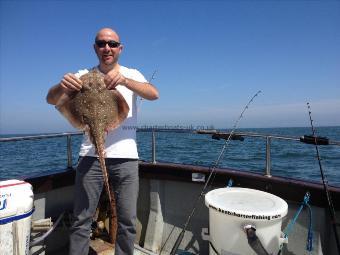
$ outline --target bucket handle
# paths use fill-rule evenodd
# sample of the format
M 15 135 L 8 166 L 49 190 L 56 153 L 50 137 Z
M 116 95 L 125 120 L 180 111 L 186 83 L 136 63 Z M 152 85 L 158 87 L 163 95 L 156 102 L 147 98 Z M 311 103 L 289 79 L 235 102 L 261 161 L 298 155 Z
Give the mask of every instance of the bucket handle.
M 256 226 L 250 224 L 245 226 L 244 225 L 243 229 L 245 232 L 246 233 L 249 246 L 255 251 L 257 255 L 269 255 L 269 254 L 265 249 L 256 234 Z

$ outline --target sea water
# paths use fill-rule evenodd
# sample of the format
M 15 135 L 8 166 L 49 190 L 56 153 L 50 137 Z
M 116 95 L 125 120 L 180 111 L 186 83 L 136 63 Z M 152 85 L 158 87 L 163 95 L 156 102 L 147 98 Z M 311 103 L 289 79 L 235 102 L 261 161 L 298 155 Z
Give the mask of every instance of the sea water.
M 64 171 L 67 165 L 67 141 L 65 137 L 36 140 L 31 140 L 0 143 L 0 180 L 15 178 L 23 179 L 28 177 L 39 176 Z M 207 166 L 211 166 L 216 160 L 224 144 L 224 140 L 217 140 L 211 139 L 211 135 L 202 135 L 189 132 L 156 132 L 156 161 L 161 162 L 167 162 Z M 271 175 L 321 182 L 319 166 L 316 156 L 315 146 L 306 144 L 296 141 L 277 140 L 273 139 L 271 143 Z M 266 162 L 266 138 L 245 137 L 245 141 L 230 141 L 230 142 L 219 165 L 220 168 L 231 168 L 243 171 L 250 171 L 258 173 L 264 173 Z M 324 172 L 330 185 L 340 186 L 340 145 L 319 146 Z M 263 134 L 298 137 L 311 134 L 311 128 L 265 128 L 261 129 L 241 129 L 237 132 L 253 132 Z M 151 161 L 152 155 L 152 132 L 137 132 L 137 140 L 140 159 L 146 161 Z M 317 127 L 317 135 L 327 137 L 331 140 L 340 141 L 340 127 Z M 72 136 L 72 157 L 73 165 L 76 166 L 78 155 L 81 136 Z

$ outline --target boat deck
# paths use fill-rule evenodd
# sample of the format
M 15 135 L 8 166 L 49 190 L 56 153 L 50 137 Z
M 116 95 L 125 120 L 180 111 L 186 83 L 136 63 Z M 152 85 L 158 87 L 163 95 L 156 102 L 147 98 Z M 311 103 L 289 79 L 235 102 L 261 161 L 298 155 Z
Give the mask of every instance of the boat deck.
M 136 254 L 169 254 L 193 205 L 193 199 L 201 190 L 203 182 L 193 181 L 192 173 L 207 175 L 209 170 L 202 167 L 171 164 L 153 164 L 140 162 L 140 187 L 137 216 Z M 312 255 L 337 255 L 333 234 L 330 225 L 326 201 L 321 184 L 303 182 L 291 179 L 276 177 L 268 177 L 250 173 L 224 169 L 217 169 L 213 189 L 223 187 L 231 177 L 234 181 L 234 186 L 252 188 L 265 191 L 279 196 L 288 202 L 289 211 L 282 223 L 282 229 L 284 229 L 297 211 L 304 195 L 307 190 L 311 195 L 310 205 L 313 207 L 313 230 L 314 234 Z M 48 217 L 57 218 L 63 211 L 70 212 L 73 204 L 73 196 L 74 170 L 45 177 L 39 177 L 29 180 L 35 190 L 35 212 L 32 219 L 40 219 Z M 190 253 L 183 252 L 178 254 L 209 254 L 209 214 L 208 209 L 203 203 L 199 203 L 196 214 L 192 217 L 192 223 L 186 231 L 179 249 Z M 65 225 L 61 224 L 46 241 L 43 247 L 35 247 L 33 255 L 57 255 L 68 254 L 67 247 L 68 238 L 67 217 Z M 303 210 L 296 223 L 294 229 L 290 234 L 288 244 L 284 247 L 283 254 L 305 254 L 305 245 L 308 228 L 308 211 Z M 330 187 L 330 189 L 337 215 L 340 208 L 340 188 Z M 114 254 L 110 246 L 100 243 L 99 248 L 93 248 L 92 254 Z
M 89 254 L 87 255 L 113 255 L 115 254 L 113 245 L 100 239 L 90 240 L 90 247 Z M 136 244 L 135 243 L 135 248 L 134 255 L 156 255 L 156 254 L 143 248 Z M 65 246 L 62 250 L 58 250 L 55 254 L 62 255 L 67 255 L 68 253 L 68 246 Z

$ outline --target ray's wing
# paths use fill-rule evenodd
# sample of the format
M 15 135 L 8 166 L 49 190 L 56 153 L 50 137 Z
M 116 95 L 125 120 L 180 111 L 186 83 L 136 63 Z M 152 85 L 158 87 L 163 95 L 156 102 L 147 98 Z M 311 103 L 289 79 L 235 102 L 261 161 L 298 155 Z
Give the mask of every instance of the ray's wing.
M 75 109 L 74 101 L 73 101 L 78 92 L 75 93 L 71 95 L 63 94 L 59 100 L 56 105 L 56 109 L 69 121 L 72 126 L 76 128 L 82 130 L 86 130 L 88 126 L 84 123 L 83 119 Z M 87 89 L 91 79 L 92 75 L 90 72 L 85 74 L 80 77 L 83 83 L 83 87 Z
M 127 103 L 124 98 L 118 90 L 114 89 L 115 90 L 111 90 L 112 94 L 112 100 L 116 102 L 118 110 L 118 116 L 110 123 L 108 125 L 106 129 L 108 130 L 106 131 L 112 130 L 116 128 L 125 120 L 127 116 L 129 111 L 129 107 Z
M 56 105 L 56 109 L 70 122 L 72 126 L 76 128 L 81 130 L 85 130 L 86 129 L 86 125 L 83 121 L 83 119 L 77 112 L 74 107 L 74 104 L 72 103 L 73 97 L 67 96 L 69 95 L 64 94 L 59 100 Z

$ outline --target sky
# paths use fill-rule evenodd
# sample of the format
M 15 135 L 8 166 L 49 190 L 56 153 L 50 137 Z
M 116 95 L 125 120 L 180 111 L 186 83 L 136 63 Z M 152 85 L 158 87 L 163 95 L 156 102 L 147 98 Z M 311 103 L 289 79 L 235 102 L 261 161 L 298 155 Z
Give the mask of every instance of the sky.
M 64 74 L 95 66 L 98 62 L 93 47 L 95 34 L 102 27 L 113 27 L 120 35 L 124 47 L 119 64 L 140 70 L 148 80 L 156 70 L 153 82 L 160 92 L 160 98 L 156 101 L 139 100 L 139 126 L 181 126 L 231 128 L 249 100 L 258 90 L 262 91 L 249 106 L 239 124 L 239 128 L 282 127 L 292 127 L 309 126 L 309 118 L 306 103 L 310 103 L 315 126 L 340 126 L 340 1 L 283 1 L 235 1 L 189 1 L 89 1 L 70 1 L 0 0 L 0 134 L 46 133 L 75 131 L 53 106 L 47 104 L 45 99 L 49 88 L 59 82 Z

